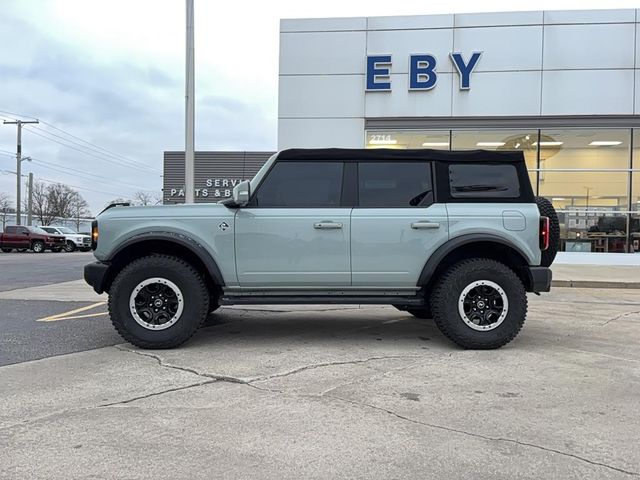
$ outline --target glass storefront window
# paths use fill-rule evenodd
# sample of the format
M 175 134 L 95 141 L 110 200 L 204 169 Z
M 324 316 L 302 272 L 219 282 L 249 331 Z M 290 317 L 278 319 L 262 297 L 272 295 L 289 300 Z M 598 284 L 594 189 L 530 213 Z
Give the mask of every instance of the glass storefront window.
M 630 165 L 630 129 L 606 129 L 568 130 L 541 130 L 539 143 L 540 149 L 540 169 L 628 169 Z
M 561 225 L 562 250 L 600 252 L 640 251 L 640 129 L 568 129 L 532 129 L 476 129 L 444 130 L 366 131 L 366 148 L 427 148 L 460 150 L 471 149 L 500 150 L 521 150 L 524 154 L 534 192 L 551 200 L 558 212 Z M 631 135 L 633 131 L 633 166 L 631 151 Z
M 388 148 L 407 149 L 426 148 L 444 150 L 449 150 L 450 146 L 450 132 L 447 130 L 440 131 L 418 130 L 408 130 L 404 131 L 366 131 L 366 148 Z
M 631 179 L 631 211 L 640 211 L 640 129 L 634 129 L 633 136 L 633 151 Z
M 523 151 L 534 193 L 537 192 L 537 149 L 538 131 L 520 130 L 460 130 L 452 132 L 452 149 L 459 150 L 473 149 L 494 150 L 518 150 Z

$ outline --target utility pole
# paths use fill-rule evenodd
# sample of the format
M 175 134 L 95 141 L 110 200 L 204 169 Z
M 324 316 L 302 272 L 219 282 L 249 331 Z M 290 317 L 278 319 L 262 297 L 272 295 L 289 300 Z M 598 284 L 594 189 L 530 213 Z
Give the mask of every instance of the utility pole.
M 33 186 L 33 173 L 30 172 L 28 179 L 28 190 L 27 221 L 27 225 L 32 227 L 32 218 Z
M 194 132 L 195 113 L 194 102 L 195 87 L 194 70 L 194 0 L 186 0 L 186 74 L 185 97 L 185 203 L 191 203 L 195 202 L 194 195 Z
M 17 138 L 16 169 L 17 173 L 16 194 L 16 225 L 21 225 L 21 163 L 23 160 L 21 156 L 22 154 L 22 126 L 25 124 L 38 124 L 39 120 L 31 120 L 27 121 L 19 120 L 9 121 L 5 120 L 3 124 L 13 124 L 17 125 Z M 28 156 L 27 160 L 31 160 Z

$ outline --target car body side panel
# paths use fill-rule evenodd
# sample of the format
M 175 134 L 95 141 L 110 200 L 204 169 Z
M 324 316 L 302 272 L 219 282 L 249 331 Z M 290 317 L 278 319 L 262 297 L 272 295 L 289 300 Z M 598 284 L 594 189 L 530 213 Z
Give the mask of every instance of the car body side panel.
M 220 204 L 193 204 L 189 205 L 175 205 L 144 207 L 114 207 L 98 216 L 99 236 L 97 248 L 93 254 L 99 261 L 107 261 L 122 244 L 133 237 L 154 232 L 165 232 L 183 236 L 189 238 L 198 244 L 198 248 L 204 249 L 216 262 L 227 286 L 237 285 L 234 244 L 234 226 L 235 211 Z
M 491 203 L 448 203 L 447 208 L 449 216 L 450 239 L 469 234 L 485 234 L 496 235 L 518 248 L 525 255 L 529 265 L 539 265 L 541 260 L 539 245 L 539 221 L 540 215 L 536 203 L 509 204 Z M 516 212 L 522 214 L 523 220 L 517 230 L 505 228 L 504 218 L 513 218 Z
M 351 208 L 243 208 L 238 210 L 236 218 L 236 244 L 237 268 L 239 284 L 244 287 L 323 286 L 349 286 L 351 282 L 350 255 L 350 220 Z M 322 229 L 316 228 L 317 224 L 333 224 L 336 228 Z
M 424 264 L 435 250 L 449 239 L 446 204 L 434 204 L 428 207 L 412 208 L 354 208 L 351 219 L 352 227 L 352 284 L 358 286 L 412 287 L 416 285 Z

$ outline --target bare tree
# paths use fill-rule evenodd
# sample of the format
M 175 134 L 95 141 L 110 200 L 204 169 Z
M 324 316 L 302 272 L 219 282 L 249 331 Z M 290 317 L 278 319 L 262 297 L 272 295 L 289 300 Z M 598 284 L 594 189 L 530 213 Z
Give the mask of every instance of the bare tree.
M 49 225 L 55 217 L 50 206 L 49 197 L 49 187 L 43 182 L 37 181 L 33 183 L 32 200 L 32 206 L 33 214 L 40 225 Z
M 49 208 L 54 217 L 66 218 L 71 217 L 71 206 L 75 197 L 79 195 L 78 192 L 66 185 L 59 183 L 50 185 L 47 189 L 48 193 Z
M 141 191 L 137 191 L 133 197 L 133 204 L 142 206 L 153 205 L 158 205 L 162 200 L 162 194 L 155 192 Z
M 7 222 L 7 215 L 10 211 L 10 206 L 11 204 L 9 195 L 3 192 L 0 192 L 0 221 L 2 221 L 2 230 L 3 232 Z
M 88 204 L 81 195 L 77 192 L 74 193 L 76 194 L 72 197 L 70 205 L 70 215 L 74 221 L 76 227 L 76 231 L 80 231 L 80 224 L 83 218 L 91 217 L 91 212 L 89 208 Z

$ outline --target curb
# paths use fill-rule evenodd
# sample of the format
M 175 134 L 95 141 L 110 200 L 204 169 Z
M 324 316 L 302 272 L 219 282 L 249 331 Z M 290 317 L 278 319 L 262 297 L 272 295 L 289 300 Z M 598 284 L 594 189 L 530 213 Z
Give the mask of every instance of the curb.
M 588 288 L 611 289 L 640 289 L 640 282 L 629 282 L 607 281 L 574 280 L 552 280 L 552 287 L 577 288 Z

